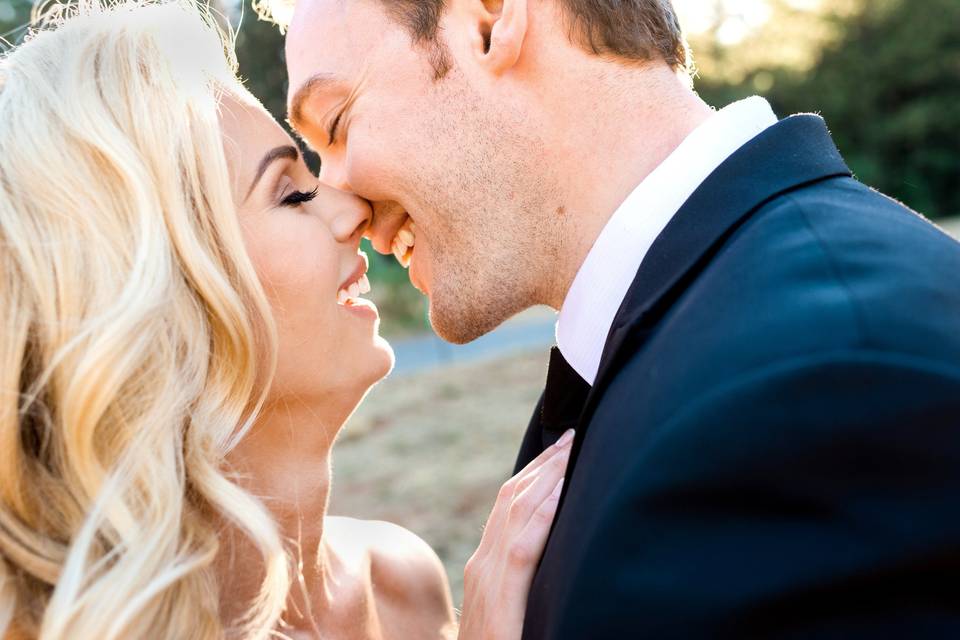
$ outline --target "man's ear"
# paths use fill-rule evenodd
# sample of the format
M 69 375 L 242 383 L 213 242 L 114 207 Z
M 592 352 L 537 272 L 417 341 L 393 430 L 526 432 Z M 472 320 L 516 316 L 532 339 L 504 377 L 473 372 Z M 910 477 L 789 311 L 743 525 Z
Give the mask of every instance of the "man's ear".
M 487 11 L 489 21 L 484 27 L 482 64 L 495 75 L 501 75 L 517 64 L 527 32 L 527 0 L 482 0 Z

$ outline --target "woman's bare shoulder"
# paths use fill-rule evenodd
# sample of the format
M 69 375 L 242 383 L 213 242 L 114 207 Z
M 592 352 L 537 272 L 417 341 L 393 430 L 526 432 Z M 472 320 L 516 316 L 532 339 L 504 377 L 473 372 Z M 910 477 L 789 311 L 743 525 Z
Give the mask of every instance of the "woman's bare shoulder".
M 438 556 L 428 544 L 411 531 L 389 522 L 336 517 L 327 517 L 326 530 L 338 539 L 338 543 L 364 548 L 370 559 L 370 578 L 379 613 L 385 626 L 393 630 L 389 638 L 432 638 L 443 639 L 455 637 L 455 619 L 449 585 L 444 568 Z

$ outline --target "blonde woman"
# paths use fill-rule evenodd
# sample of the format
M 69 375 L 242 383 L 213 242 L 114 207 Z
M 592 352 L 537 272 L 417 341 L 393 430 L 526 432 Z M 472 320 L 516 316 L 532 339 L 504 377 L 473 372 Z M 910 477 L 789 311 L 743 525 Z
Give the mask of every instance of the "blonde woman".
M 210 17 L 188 3 L 122 3 L 109 6 L 88 3 L 48 7 L 32 38 L 0 60 L 0 578 L 0 637 L 53 640 L 266 638 L 425 639 L 457 635 L 448 588 L 436 555 L 414 535 L 393 525 L 326 517 L 331 448 L 336 434 L 366 393 L 393 366 L 391 349 L 378 335 L 377 309 L 360 298 L 368 286 L 359 240 L 371 214 L 364 200 L 317 185 L 291 140 L 234 78 L 234 63 Z M 560 443 L 503 487 L 467 575 L 460 639 L 519 639 L 527 588 L 554 512 L 569 445 Z

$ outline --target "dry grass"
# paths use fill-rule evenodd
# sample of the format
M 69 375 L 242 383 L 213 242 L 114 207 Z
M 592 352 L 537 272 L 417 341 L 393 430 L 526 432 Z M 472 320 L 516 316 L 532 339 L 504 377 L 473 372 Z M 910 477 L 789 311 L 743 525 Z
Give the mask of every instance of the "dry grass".
M 457 605 L 462 601 L 462 568 L 479 541 L 480 533 L 500 485 L 509 477 L 522 436 L 544 383 L 548 353 L 544 352 L 517 356 L 479 364 L 463 365 L 387 380 L 376 387 L 347 426 L 334 450 L 334 485 L 331 509 L 333 514 L 395 522 L 419 534 L 437 551 L 447 570 Z

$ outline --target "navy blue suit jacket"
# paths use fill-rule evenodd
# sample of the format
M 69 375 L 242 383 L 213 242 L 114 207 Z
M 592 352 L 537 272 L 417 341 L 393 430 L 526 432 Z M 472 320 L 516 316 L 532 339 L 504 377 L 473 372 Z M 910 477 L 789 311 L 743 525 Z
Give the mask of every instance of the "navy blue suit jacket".
M 524 439 L 518 469 L 570 426 L 578 427 L 560 508 L 528 601 L 523 640 L 571 640 L 711 638 L 960 638 L 960 245 L 923 218 L 853 179 L 818 116 L 788 117 L 755 138 L 724 162 L 693 194 L 650 248 L 612 326 L 594 387 L 578 386 L 555 353 L 547 388 Z

